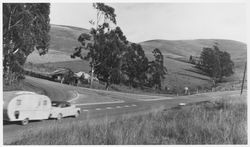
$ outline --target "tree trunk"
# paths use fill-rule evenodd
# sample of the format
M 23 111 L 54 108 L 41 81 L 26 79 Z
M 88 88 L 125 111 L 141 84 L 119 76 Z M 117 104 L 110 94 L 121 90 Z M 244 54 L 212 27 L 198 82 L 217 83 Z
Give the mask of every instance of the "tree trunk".
M 93 78 L 94 72 L 93 65 L 91 65 L 91 73 L 90 84 L 90 88 L 92 88 L 93 82 Z
M 110 86 L 110 82 L 108 82 L 110 81 L 106 82 L 106 87 L 104 88 L 108 91 Z
M 63 77 L 62 76 L 61 83 L 62 85 L 63 83 L 65 78 Z

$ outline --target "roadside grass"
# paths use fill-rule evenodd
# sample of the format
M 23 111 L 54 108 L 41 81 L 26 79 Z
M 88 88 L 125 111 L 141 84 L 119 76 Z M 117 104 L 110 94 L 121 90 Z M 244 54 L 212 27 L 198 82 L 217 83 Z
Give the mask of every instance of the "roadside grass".
M 22 90 L 23 88 L 23 82 L 16 82 L 10 85 L 9 85 L 4 82 L 3 83 L 3 91 L 9 91 Z
M 187 105 L 183 107 L 176 107 L 172 109 L 151 112 L 147 114 L 136 116 L 128 116 L 116 119 L 110 119 L 106 118 L 100 121 L 90 121 L 84 122 L 76 121 L 65 123 L 56 122 L 49 126 L 37 130 L 27 131 L 21 139 L 11 143 L 14 145 L 47 145 L 54 144 L 58 145 L 62 144 L 67 145 L 104 145 L 102 144 L 108 145 L 117 144 L 121 145 L 126 144 L 126 145 L 137 144 L 247 144 L 247 103 L 246 97 L 240 97 L 234 98 L 226 97 L 221 99 L 208 102 Z

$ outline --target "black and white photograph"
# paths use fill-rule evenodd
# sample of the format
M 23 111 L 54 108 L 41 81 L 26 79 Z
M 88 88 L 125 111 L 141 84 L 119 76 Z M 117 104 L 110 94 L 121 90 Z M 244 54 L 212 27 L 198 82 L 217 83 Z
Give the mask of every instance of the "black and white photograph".
M 246 1 L 178 1 L 101 1 L 30 1 L 20 1 L 10 2 L 6 0 L 2 3 L 2 72 L 2 145 L 239 145 L 248 146 L 247 73 L 247 30 L 249 29 L 247 15 L 248 10 Z

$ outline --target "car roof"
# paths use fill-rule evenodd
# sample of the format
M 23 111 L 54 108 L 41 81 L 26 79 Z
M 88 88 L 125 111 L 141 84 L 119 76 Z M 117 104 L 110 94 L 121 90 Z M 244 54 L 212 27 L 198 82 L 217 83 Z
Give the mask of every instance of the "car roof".
M 71 103 L 64 101 L 52 101 L 52 103 L 63 104 L 71 104 Z

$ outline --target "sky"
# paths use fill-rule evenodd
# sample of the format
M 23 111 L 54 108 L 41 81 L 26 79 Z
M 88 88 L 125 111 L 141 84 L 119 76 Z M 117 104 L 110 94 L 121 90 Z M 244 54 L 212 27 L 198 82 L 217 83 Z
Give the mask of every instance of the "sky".
M 117 16 L 117 25 L 120 26 L 129 41 L 138 43 L 143 41 L 156 39 L 173 40 L 203 39 L 229 39 L 239 41 L 246 42 L 247 27 L 246 10 L 247 9 L 246 4 L 242 3 L 105 3 L 114 8 Z M 96 10 L 94 10 L 91 3 L 51 3 L 51 11 L 50 18 L 51 24 L 69 25 L 89 29 L 91 28 L 89 21 L 96 18 Z

